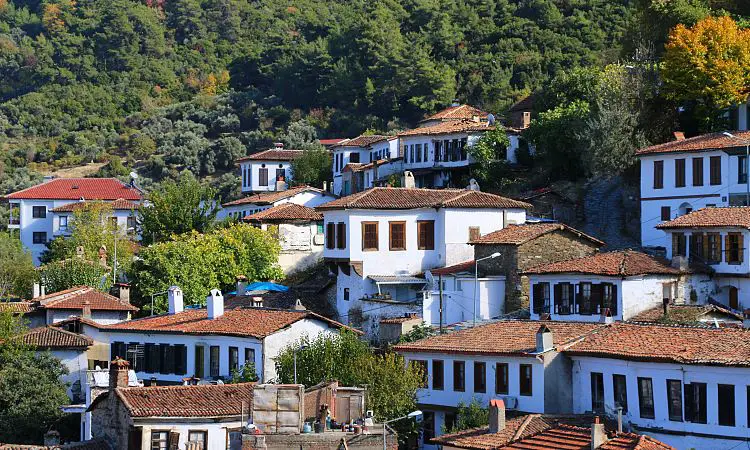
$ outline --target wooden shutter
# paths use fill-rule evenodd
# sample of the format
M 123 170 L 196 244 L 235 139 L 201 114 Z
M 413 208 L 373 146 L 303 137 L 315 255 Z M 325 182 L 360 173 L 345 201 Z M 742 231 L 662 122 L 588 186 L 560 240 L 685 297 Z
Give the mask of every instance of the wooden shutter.
M 180 375 L 185 375 L 187 370 L 187 354 L 186 345 L 179 344 L 174 346 L 174 358 L 175 374 Z
M 176 431 L 170 431 L 169 434 L 168 442 L 168 446 L 169 450 L 177 450 L 180 448 L 178 447 L 179 441 L 180 433 Z
M 710 252 L 708 234 L 702 234 L 702 249 L 703 251 L 702 256 L 704 260 L 709 260 Z
M 560 284 L 555 284 L 554 287 L 554 312 L 558 312 L 557 311 L 559 307 L 559 303 L 561 298 L 562 289 L 562 285 Z
M 536 314 L 540 314 L 542 310 L 543 306 L 543 297 L 542 299 L 543 291 L 543 286 L 541 283 L 533 284 L 533 291 L 532 289 L 533 295 L 533 312 Z
M 342 222 L 336 223 L 336 241 L 338 249 L 346 249 L 346 224 Z
M 611 305 L 610 305 L 612 317 L 618 314 L 618 303 L 617 290 L 617 286 L 614 284 L 612 284 L 612 290 Z
M 326 247 L 329 249 L 335 249 L 335 224 L 331 222 L 330 222 L 326 224 Z
M 142 427 L 131 427 L 128 431 L 128 450 L 142 450 Z
M 737 239 L 738 245 L 737 243 L 738 251 L 738 263 L 742 263 L 744 258 L 744 235 L 741 233 L 737 233 Z
M 591 284 L 591 297 L 590 304 L 593 312 L 597 313 L 601 313 L 604 308 L 602 303 L 603 299 L 603 289 L 602 284 Z
M 145 373 L 154 373 L 153 355 L 154 353 L 154 343 L 146 343 L 144 347 L 145 365 Z
M 728 233 L 725 237 L 724 241 L 724 249 L 725 259 L 724 257 L 725 262 L 730 263 L 731 261 L 731 251 L 730 236 Z

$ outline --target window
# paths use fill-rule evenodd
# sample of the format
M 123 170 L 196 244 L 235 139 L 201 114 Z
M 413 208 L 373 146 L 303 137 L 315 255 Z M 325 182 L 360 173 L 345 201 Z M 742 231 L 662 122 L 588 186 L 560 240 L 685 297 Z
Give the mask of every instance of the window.
M 724 426 L 735 426 L 735 408 L 734 385 L 722 384 L 718 384 L 718 417 L 719 425 Z
M 747 183 L 747 157 L 743 155 L 738 157 L 738 178 L 737 184 L 743 184 Z
M 228 366 L 230 371 L 230 375 L 233 371 L 239 370 L 239 359 L 238 361 L 239 356 L 238 347 L 229 347 L 228 356 L 229 354 Z
M 640 417 L 643 418 L 653 419 L 655 417 L 654 412 L 653 383 L 651 378 L 639 378 L 637 379 L 638 389 L 639 403 Z
M 68 228 L 68 216 L 60 216 L 59 219 L 59 229 L 62 231 L 66 231 Z
M 591 405 L 593 413 L 604 413 L 604 397 L 603 374 L 597 372 L 593 372 L 590 374 L 591 380 Z
M 707 424 L 707 416 L 706 412 L 707 404 L 707 387 L 706 383 L 692 383 L 684 384 L 685 410 L 685 420 L 689 422 Z
M 671 220 L 671 208 L 668 206 L 662 206 L 661 209 L 661 221 L 667 221 Z
M 459 392 L 463 392 L 465 389 L 465 361 L 453 361 L 453 390 Z
M 348 288 L 344 288 L 343 293 L 343 298 L 345 301 L 349 301 L 350 299 L 350 289 Z
M 205 374 L 205 347 L 200 345 L 195 345 L 195 367 L 194 376 L 197 378 L 204 378 Z
M 509 382 L 508 378 L 509 372 L 507 363 L 496 363 L 495 378 L 495 394 L 508 394 L 509 390 Z
M 654 161 L 653 170 L 653 189 L 662 189 L 664 180 L 664 161 Z
M 667 387 L 667 402 L 669 421 L 683 421 L 682 412 L 682 384 L 680 380 L 668 380 L 666 381 Z
M 480 229 L 480 227 L 471 226 L 470 228 L 469 226 L 469 242 L 473 241 L 477 239 L 481 236 Z
M 132 215 L 127 217 L 126 222 L 126 226 L 128 229 L 127 231 L 132 234 L 135 230 L 137 222 L 136 221 L 136 216 Z
M 336 223 L 336 248 L 341 249 L 346 249 L 346 224 L 342 222 Z
M 622 408 L 623 414 L 627 413 L 628 409 L 627 394 L 627 383 L 625 375 L 617 374 L 613 374 L 613 386 L 615 405 L 616 409 L 618 407 Z
M 45 206 L 33 206 L 32 209 L 32 218 L 46 218 L 46 213 L 47 211 Z
M 47 241 L 47 233 L 45 232 L 33 232 L 32 238 L 33 240 L 33 244 L 45 244 Z
M 579 314 L 590 315 L 594 312 L 594 308 L 592 302 L 592 284 L 587 282 L 579 283 L 578 290 L 578 297 L 576 301 L 578 305 L 579 310 Z
M 264 167 L 260 168 L 259 169 L 259 174 L 258 172 L 259 180 L 259 186 L 268 186 L 268 169 Z
M 424 387 L 425 388 L 429 386 L 428 382 L 429 382 L 428 362 L 425 360 L 414 360 L 410 362 L 415 366 L 419 368 L 422 375 L 422 382 L 420 387 Z
M 219 362 L 220 354 L 220 346 L 210 346 L 210 361 L 209 365 L 210 369 L 210 378 L 218 378 L 220 369 L 220 360 Z
M 109 218 L 111 227 L 115 228 L 116 230 L 119 226 L 118 222 L 118 218 L 114 216 L 113 216 Z
M 721 262 L 721 237 L 719 233 L 708 233 L 707 236 L 708 254 L 706 255 L 708 263 L 717 263 Z
M 693 186 L 703 186 L 704 183 L 703 178 L 703 157 L 692 158 L 692 172 Z
M 167 450 L 169 442 L 169 431 L 152 431 L 151 436 L 151 450 Z
M 563 315 L 571 314 L 573 311 L 574 287 L 571 283 L 559 283 L 555 285 L 555 313 Z
M 705 235 L 702 233 L 697 233 L 693 232 L 690 237 L 690 256 L 691 260 L 698 257 L 700 261 L 705 259 L 705 252 L 706 248 L 704 247 L 705 243 Z
M 316 222 L 316 233 L 317 235 L 321 235 L 324 234 L 324 227 L 323 222 Z
M 429 444 L 430 440 L 435 437 L 435 413 L 431 411 L 424 411 L 423 421 L 422 423 L 423 431 L 422 436 L 424 444 Z
M 187 372 L 187 347 L 182 344 L 175 344 L 173 353 L 174 357 L 174 373 L 178 375 L 185 375 Z
M 672 233 L 672 257 L 679 256 L 686 256 L 686 237 L 684 233 Z
M 326 248 L 331 249 L 335 249 L 335 223 L 330 222 L 326 224 Z
M 421 221 L 417 221 L 418 243 L 418 249 L 423 250 L 434 250 L 434 220 L 423 220 Z
M 378 222 L 362 222 L 362 249 L 365 251 L 374 251 L 378 250 Z
M 550 313 L 550 284 L 546 282 L 535 284 L 533 288 L 533 311 L 535 314 Z
M 721 156 L 711 156 L 710 159 L 710 185 L 721 185 Z
M 673 162 L 675 162 L 675 187 L 685 187 L 686 182 L 685 177 L 686 179 L 686 163 L 685 159 L 677 159 Z
M 350 153 L 349 159 L 350 163 L 360 163 L 360 154 L 357 152 L 352 152 L 354 153 Z
M 432 379 L 432 390 L 444 390 L 444 364 L 442 360 L 432 360 L 432 372 L 433 370 Z
M 426 142 L 424 145 L 423 143 L 423 159 L 426 163 L 427 162 L 429 158 L 428 145 Z
M 281 168 L 283 169 L 276 169 L 276 180 L 278 181 L 282 181 L 286 179 L 286 173 L 285 169 Z
M 743 244 L 743 235 L 740 233 L 728 233 L 726 237 L 726 259 L 727 263 L 732 264 L 740 264 L 743 260 L 743 255 L 744 251 Z
M 255 364 L 255 350 L 251 348 L 245 348 L 244 353 L 244 365 L 246 366 L 249 364 Z
M 207 431 L 198 431 L 190 430 L 188 433 L 188 443 L 193 445 L 188 447 L 192 450 L 204 450 L 206 445 L 207 439 Z
M 406 224 L 405 222 L 389 222 L 389 248 L 391 251 L 398 250 L 406 250 L 405 232 Z
M 416 144 L 415 146 L 415 150 L 416 162 L 422 162 L 422 144 Z
M 482 362 L 474 362 L 474 371 L 473 375 L 474 383 L 474 393 L 486 393 L 486 363 Z
M 160 374 L 170 374 L 174 373 L 174 346 L 167 344 L 159 344 L 160 358 Z
M 532 385 L 532 365 L 528 364 L 520 364 L 520 394 L 524 396 L 531 396 L 533 392 Z

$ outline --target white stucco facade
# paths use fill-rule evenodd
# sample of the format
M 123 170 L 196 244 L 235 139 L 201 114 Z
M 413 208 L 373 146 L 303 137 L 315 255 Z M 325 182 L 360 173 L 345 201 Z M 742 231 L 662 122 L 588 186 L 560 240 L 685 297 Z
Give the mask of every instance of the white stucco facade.
M 285 185 L 292 181 L 291 161 L 265 160 L 248 160 L 240 162 L 241 189 L 243 193 L 264 192 L 274 192 L 278 190 L 277 185 L 277 180 L 281 179 Z
M 448 325 L 473 320 L 476 302 L 476 312 L 478 321 L 497 317 L 505 313 L 505 276 L 491 276 L 477 278 L 476 287 L 473 274 L 464 273 L 455 275 L 443 275 L 442 306 L 442 325 Z M 434 282 L 432 286 L 428 285 L 422 309 L 422 316 L 425 323 L 435 326 L 440 326 L 440 308 L 441 302 L 437 276 L 433 276 Z
M 224 205 L 217 214 L 218 219 L 229 217 L 240 219 L 252 214 L 286 203 L 292 203 L 313 208 L 337 198 L 331 194 L 317 189 L 310 188 L 300 190 L 277 200 L 267 201 L 260 197 L 257 202 L 250 202 Z

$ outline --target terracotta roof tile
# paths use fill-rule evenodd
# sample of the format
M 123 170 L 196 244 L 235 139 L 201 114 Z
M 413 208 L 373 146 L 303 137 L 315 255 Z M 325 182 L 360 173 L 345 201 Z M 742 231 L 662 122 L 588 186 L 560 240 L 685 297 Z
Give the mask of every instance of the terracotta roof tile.
M 114 210 L 136 210 L 140 208 L 139 204 L 121 198 L 110 202 L 106 203 L 107 206 Z M 52 212 L 72 212 L 81 209 L 85 206 L 93 203 L 89 201 L 77 201 L 79 202 L 74 202 L 51 209 Z M 101 204 L 105 204 L 104 202 L 95 202 Z
M 63 309 L 82 310 L 85 301 L 89 302 L 92 311 L 138 311 L 139 309 L 133 305 L 121 301 L 116 297 L 87 286 L 78 286 L 72 288 L 43 296 L 33 299 L 39 304 L 41 308 L 50 309 Z
M 458 121 L 449 121 L 443 122 L 433 125 L 426 126 L 408 130 L 398 133 L 398 136 L 438 135 L 443 134 L 479 132 L 494 130 L 495 126 L 490 126 L 485 122 L 478 122 L 462 120 Z
M 140 191 L 123 183 L 115 178 L 59 178 L 19 191 L 9 194 L 6 199 L 43 199 L 66 200 L 78 200 L 82 198 L 89 200 L 112 200 L 122 199 L 134 201 L 140 201 L 142 197 Z
M 373 144 L 394 138 L 396 136 L 374 135 L 361 135 L 352 139 L 342 142 L 334 147 L 366 147 Z
M 380 319 L 380 324 L 400 324 L 416 319 L 421 319 L 418 315 L 414 313 L 410 313 L 404 316 L 396 317 L 384 318 Z
M 669 305 L 667 311 L 667 316 L 664 315 L 662 306 L 655 307 L 642 312 L 630 318 L 629 321 L 634 322 L 661 323 L 700 324 L 702 317 L 714 314 L 724 316 L 731 321 L 743 321 L 743 316 L 728 309 L 711 304 L 704 305 Z M 714 322 L 710 321 L 708 326 L 715 327 Z
M 5 311 L 9 310 L 15 314 L 27 314 L 33 312 L 37 310 L 37 304 L 33 302 L 25 301 L 0 301 L 0 311 Z
M 376 187 L 320 205 L 315 209 L 322 210 L 349 209 L 408 209 L 431 208 L 508 208 L 531 209 L 531 204 L 488 193 L 478 191 L 455 189 L 436 189 Z
M 440 120 L 444 121 L 451 120 L 474 120 L 475 118 L 482 119 L 486 119 L 488 113 L 470 105 L 463 104 L 459 105 L 448 107 L 429 116 L 420 122 Z
M 320 144 L 326 146 L 333 146 L 337 144 L 339 144 L 348 140 L 347 138 L 328 138 L 326 139 L 319 139 Z
M 523 273 L 530 274 L 578 273 L 625 277 L 648 274 L 656 274 L 675 275 L 681 272 L 677 269 L 670 267 L 667 262 L 641 252 L 630 250 L 599 253 L 591 256 L 542 265 L 528 269 Z
M 322 190 L 311 186 L 302 185 L 291 187 L 283 191 L 265 192 L 249 195 L 244 198 L 222 204 L 222 207 L 226 207 L 246 204 L 269 205 L 281 200 L 287 199 L 299 194 L 306 192 L 314 192 L 326 195 L 331 195 Z
M 559 419 L 552 416 L 547 416 L 539 414 L 530 414 L 506 419 L 506 427 L 498 433 L 489 433 L 489 427 L 475 428 L 449 434 L 445 434 L 431 440 L 431 443 L 465 449 L 492 450 L 506 445 L 515 439 L 520 439 L 543 431 L 555 425 Z
M 745 147 L 741 141 L 726 136 L 721 132 L 716 132 L 702 135 L 680 140 L 676 140 L 661 144 L 650 146 L 636 151 L 636 155 L 698 151 L 705 151 L 738 147 Z M 750 140 L 750 131 L 736 131 L 731 134 L 741 139 Z
M 542 323 L 538 321 L 522 320 L 503 320 L 475 327 L 440 335 L 430 337 L 410 343 L 397 345 L 393 348 L 399 352 L 446 353 L 488 355 L 506 355 L 529 356 L 536 353 L 536 333 Z M 543 322 L 552 331 L 554 344 L 558 346 L 566 345 L 602 326 L 596 323 L 564 322 Z
M 237 159 L 236 162 L 240 162 L 252 160 L 261 161 L 290 161 L 300 157 L 303 155 L 304 151 L 295 149 L 272 148 L 265 150 Z
M 294 311 L 248 308 L 226 309 L 222 316 L 214 319 L 208 319 L 206 309 L 187 310 L 173 315 L 166 314 L 148 317 L 122 322 L 104 327 L 108 330 L 139 332 L 147 331 L 154 332 L 202 335 L 207 334 L 213 334 L 229 336 L 250 337 L 262 339 L 296 322 L 307 318 L 327 322 L 330 326 L 344 329 L 345 325 L 308 311 Z
M 243 220 L 248 221 L 266 222 L 279 221 L 290 221 L 294 220 L 309 221 L 322 221 L 323 217 L 321 213 L 312 208 L 292 203 L 284 203 L 258 212 L 244 217 Z
M 521 225 L 510 225 L 503 229 L 492 232 L 470 242 L 470 244 L 505 244 L 520 245 L 546 234 L 556 231 L 568 231 L 597 244 L 602 247 L 605 243 L 576 229 L 560 223 L 530 223 Z
M 741 206 L 735 207 L 709 207 L 698 209 L 687 214 L 668 221 L 662 222 L 655 227 L 661 229 L 692 228 L 733 227 L 737 227 L 750 229 L 750 207 Z
M 94 344 L 93 340 L 89 337 L 66 331 L 56 327 L 38 327 L 30 330 L 22 335 L 23 342 L 28 345 L 38 348 L 46 349 L 67 348 L 80 348 L 84 349 Z
M 474 269 L 475 260 L 469 260 L 471 261 L 466 261 L 449 266 L 442 267 L 440 268 L 430 269 L 430 273 L 433 275 L 446 275 L 464 272 Z
M 527 111 L 533 109 L 534 99 L 533 95 L 529 95 L 515 102 L 509 109 L 510 112 L 519 111 Z
M 133 417 L 212 417 L 233 416 L 245 414 L 252 410 L 253 391 L 254 383 L 239 383 L 237 384 L 139 387 L 118 388 L 114 391 Z
M 738 328 L 715 328 L 626 323 L 615 323 L 600 327 L 564 352 L 573 355 L 667 363 L 750 367 L 750 330 Z

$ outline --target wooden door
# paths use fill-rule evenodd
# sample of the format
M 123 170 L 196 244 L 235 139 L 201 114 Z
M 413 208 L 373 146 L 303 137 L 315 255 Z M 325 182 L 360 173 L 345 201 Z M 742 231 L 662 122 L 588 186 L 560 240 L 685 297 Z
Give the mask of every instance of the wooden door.
M 739 310 L 738 288 L 732 286 L 732 287 L 729 288 L 729 307 L 735 310 Z

